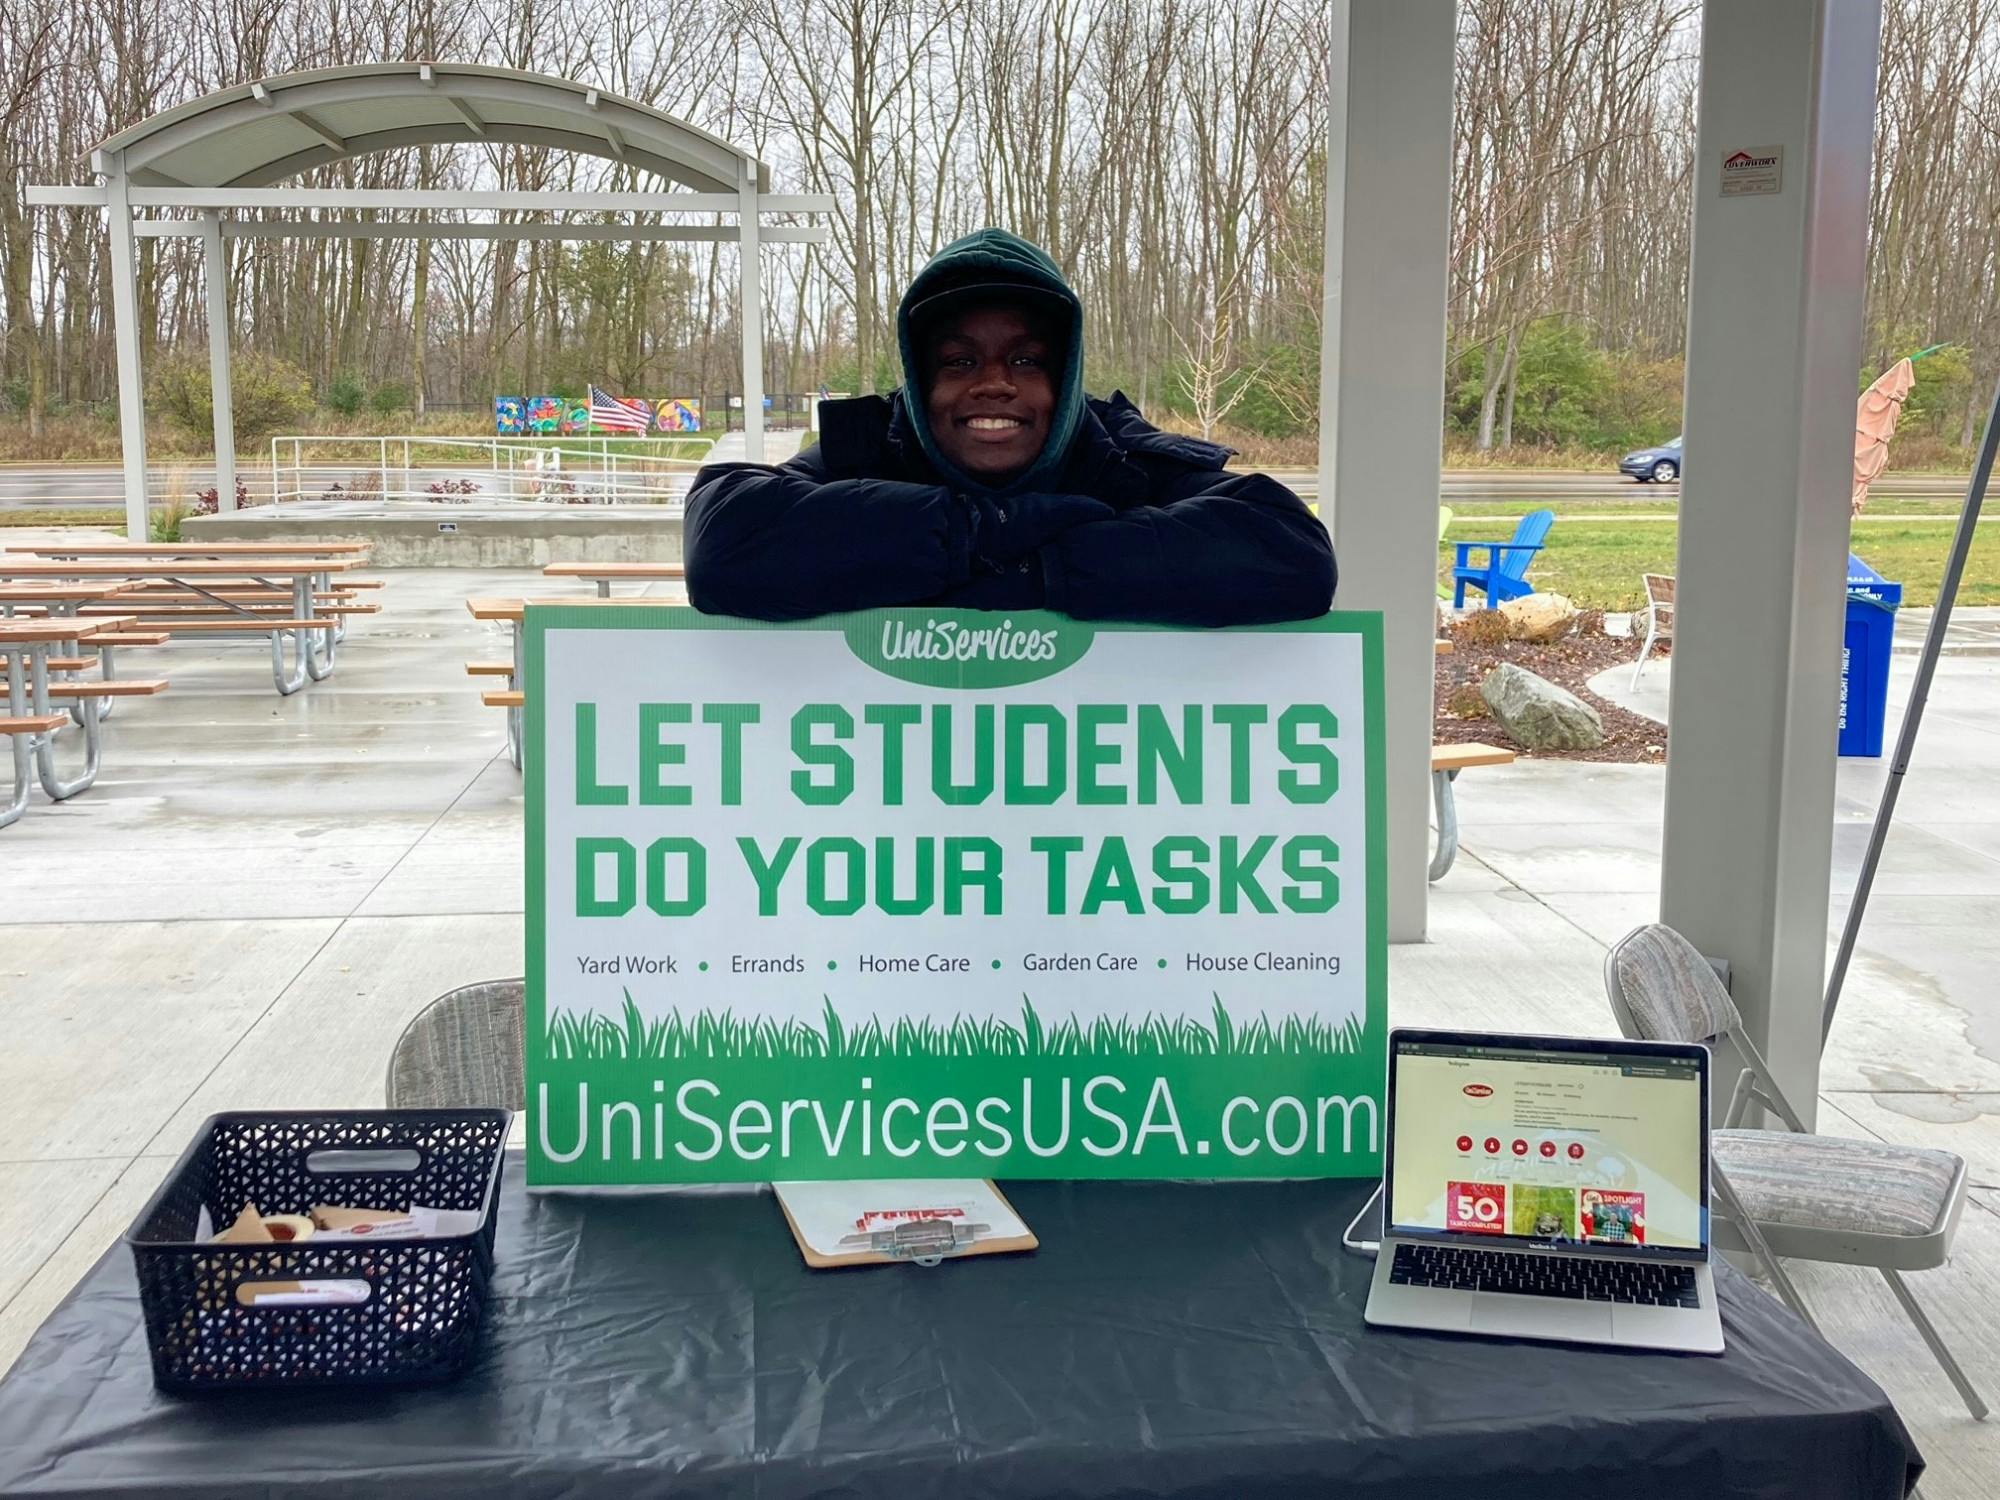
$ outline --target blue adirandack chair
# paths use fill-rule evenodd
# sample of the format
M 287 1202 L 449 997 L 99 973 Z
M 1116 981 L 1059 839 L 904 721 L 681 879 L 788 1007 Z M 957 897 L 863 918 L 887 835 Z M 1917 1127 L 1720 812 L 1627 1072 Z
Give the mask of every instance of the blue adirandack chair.
M 1454 608 L 1463 609 L 1468 584 L 1485 592 L 1487 609 L 1507 600 L 1532 594 L 1536 591 L 1525 576 L 1537 552 L 1543 549 L 1555 518 L 1553 510 L 1541 509 L 1523 516 L 1511 541 L 1457 542 L 1454 572 Z M 1473 565 L 1469 554 L 1482 550 L 1487 556 L 1483 565 Z

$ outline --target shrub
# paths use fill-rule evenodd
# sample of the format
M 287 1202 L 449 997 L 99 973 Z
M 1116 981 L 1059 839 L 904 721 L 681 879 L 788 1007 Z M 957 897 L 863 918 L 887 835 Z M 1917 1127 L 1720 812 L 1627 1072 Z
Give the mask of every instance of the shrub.
M 152 542 L 170 544 L 180 542 L 182 524 L 191 512 L 186 501 L 176 498 L 151 513 L 149 521 L 149 537 Z
M 1604 454 L 1663 441 L 1680 431 L 1684 366 L 1680 360 L 1650 360 L 1635 354 L 1613 354 L 1598 348 L 1588 326 L 1555 315 L 1535 321 L 1522 331 L 1517 356 L 1512 442 L 1517 447 L 1572 453 Z M 1476 345 L 1460 354 L 1448 378 L 1446 423 L 1448 447 L 1476 438 L 1488 355 L 1499 351 Z M 1495 441 L 1502 435 L 1496 410 Z
M 236 356 L 231 365 L 232 425 L 239 446 L 284 427 L 300 425 L 313 408 L 309 381 L 303 372 L 285 360 L 253 352 Z M 151 376 L 149 398 L 154 407 L 195 437 L 205 437 L 213 431 L 213 400 L 207 356 L 177 354 L 158 364 Z
M 447 478 L 427 484 L 426 494 L 444 503 L 470 503 L 466 500 L 457 497 L 470 497 L 480 493 L 480 487 L 476 481 L 468 478 Z
M 360 379 L 352 373 L 344 372 L 335 376 L 328 388 L 324 403 L 341 416 L 351 417 L 359 413 L 366 397 L 366 391 Z
M 215 485 L 195 492 L 195 498 L 192 513 L 198 515 L 216 514 L 219 510 L 219 490 Z M 249 503 L 247 487 L 243 479 L 239 477 L 235 482 L 235 506 L 239 509 L 245 508 Z
M 369 398 L 369 404 L 373 411 L 386 417 L 410 408 L 412 404 L 410 389 L 402 384 L 389 384 L 377 388 Z
M 1478 683 L 1462 683 L 1451 691 L 1446 704 L 1447 711 L 1452 717 L 1460 719 L 1483 719 L 1491 716 L 1490 706 L 1486 702 Z
M 1468 644 L 1493 645 L 1503 643 L 1509 638 L 1507 619 L 1496 609 L 1480 609 L 1467 614 L 1451 626 L 1450 633 L 1455 640 Z

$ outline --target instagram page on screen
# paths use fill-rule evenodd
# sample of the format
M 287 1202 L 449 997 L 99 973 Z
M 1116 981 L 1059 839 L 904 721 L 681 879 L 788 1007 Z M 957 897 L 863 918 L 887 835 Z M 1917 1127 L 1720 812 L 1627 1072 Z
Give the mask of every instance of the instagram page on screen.
M 1705 1121 L 1704 1081 L 1698 1061 L 1603 1042 L 1566 1052 L 1439 1040 L 1405 1042 L 1397 1048 L 1393 1105 L 1390 1223 L 1398 1234 L 1481 1236 L 1639 1253 L 1703 1252 L 1707 1245 L 1702 1144 Z

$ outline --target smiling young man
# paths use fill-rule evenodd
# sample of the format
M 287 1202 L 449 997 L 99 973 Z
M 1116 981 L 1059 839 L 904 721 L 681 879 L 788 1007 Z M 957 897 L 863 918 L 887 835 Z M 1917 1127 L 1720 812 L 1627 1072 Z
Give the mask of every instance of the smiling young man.
M 1049 256 L 1020 238 L 990 228 L 946 246 L 912 281 L 897 315 L 905 385 L 894 394 L 820 403 L 820 441 L 783 466 L 724 464 L 703 469 L 686 501 L 686 574 L 691 601 L 703 611 L 779 620 L 878 606 L 927 604 L 990 609 L 1048 608 L 1079 618 L 1201 625 L 1256 623 L 1314 616 L 1330 607 L 1336 578 L 1327 532 L 1294 493 L 1264 475 L 1225 472 L 1229 448 L 1156 430 L 1121 393 L 1101 402 L 1083 393 L 1082 305 Z

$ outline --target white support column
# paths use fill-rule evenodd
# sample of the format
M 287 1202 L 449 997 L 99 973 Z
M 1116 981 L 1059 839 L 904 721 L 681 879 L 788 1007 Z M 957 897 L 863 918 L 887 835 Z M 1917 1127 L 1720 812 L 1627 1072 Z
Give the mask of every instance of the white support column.
M 741 167 L 739 238 L 740 326 L 746 459 L 759 464 L 765 459 L 765 437 L 761 277 L 761 229 L 755 164 L 745 161 Z
M 205 285 L 207 298 L 218 509 L 224 514 L 236 508 L 236 458 L 234 442 L 227 262 L 220 214 L 212 212 L 202 215 Z
M 144 387 L 140 356 L 139 313 L 135 235 L 123 159 L 112 155 L 105 162 L 112 301 L 123 471 L 128 540 L 148 540 L 147 452 L 144 419 Z
M 1337 607 L 1381 612 L 1384 620 L 1390 938 L 1405 942 L 1423 941 L 1427 923 L 1430 756 L 1435 662 L 1437 517 L 1440 489 L 1455 20 L 1454 0 L 1333 0 L 1320 487 L 1322 517 L 1330 520 L 1341 568 Z
M 1689 462 L 1682 485 L 1661 913 L 1705 954 L 1730 961 L 1734 998 L 1794 1106 L 1810 1121 L 1815 1111 L 1827 929 L 1854 404 L 1863 330 L 1865 252 L 1880 16 L 1879 0 L 1707 0 L 1703 22 L 1684 422 Z

